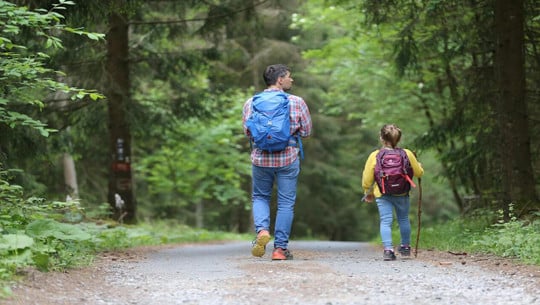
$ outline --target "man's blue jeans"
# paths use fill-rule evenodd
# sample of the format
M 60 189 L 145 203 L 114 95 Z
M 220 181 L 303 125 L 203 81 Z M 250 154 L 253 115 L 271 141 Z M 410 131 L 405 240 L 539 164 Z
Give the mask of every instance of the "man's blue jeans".
M 294 214 L 294 209 L 296 197 L 297 182 L 300 171 L 300 160 L 298 159 L 289 165 L 281 167 L 266 167 L 252 166 L 252 190 L 253 212 L 254 224 L 256 233 L 263 229 L 269 230 L 270 226 L 270 205 L 274 181 L 277 183 L 277 211 L 275 220 L 274 243 L 274 248 L 280 247 L 287 250 Z
M 375 199 L 378 207 L 380 218 L 380 232 L 383 245 L 385 249 L 392 249 L 393 246 L 392 239 L 393 211 L 395 209 L 397 221 L 398 222 L 401 238 L 401 245 L 410 245 L 411 227 L 409 217 L 410 201 L 409 196 L 394 196 L 384 195 L 381 197 Z

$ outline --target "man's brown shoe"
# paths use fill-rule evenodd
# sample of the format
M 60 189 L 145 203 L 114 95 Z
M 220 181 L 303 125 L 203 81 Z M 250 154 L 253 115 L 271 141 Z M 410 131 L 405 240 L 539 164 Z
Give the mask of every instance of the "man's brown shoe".
M 268 231 L 266 230 L 263 230 L 259 231 L 256 238 L 253 242 L 252 248 L 251 252 L 253 256 L 260 257 L 262 257 L 265 253 L 265 249 L 266 245 L 270 240 L 270 235 Z
M 289 250 L 280 248 L 275 248 L 273 251 L 272 256 L 272 260 L 291 260 L 293 259 L 293 255 L 292 254 Z

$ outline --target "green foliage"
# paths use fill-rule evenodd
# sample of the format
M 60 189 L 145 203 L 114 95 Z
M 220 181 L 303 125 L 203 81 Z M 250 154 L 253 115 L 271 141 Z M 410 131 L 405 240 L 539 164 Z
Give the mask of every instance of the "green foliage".
M 422 133 L 426 125 L 421 116 L 405 114 L 417 113 L 420 103 L 416 96 L 419 91 L 417 80 L 399 79 L 395 77 L 395 67 L 391 65 L 392 51 L 389 46 L 397 34 L 395 26 L 373 25 L 363 24 L 364 16 L 357 11 L 345 6 L 325 6 L 326 1 L 311 1 L 305 5 L 306 10 L 302 15 L 298 14 L 293 26 L 302 29 L 301 36 L 295 37 L 299 44 L 307 44 L 303 56 L 314 63 L 309 68 L 310 74 L 319 75 L 330 80 L 323 100 L 327 102 L 323 111 L 331 115 L 343 115 L 350 119 L 362 120 L 361 129 L 377 131 L 383 123 L 394 122 L 405 129 L 412 139 L 417 133 Z M 315 32 L 326 37 L 325 44 L 314 48 L 311 40 Z M 391 40 L 384 39 L 391 36 Z
M 540 221 L 536 220 L 528 222 L 514 218 L 508 222 L 502 222 L 502 210 L 497 214 L 486 211 L 477 211 L 474 215 L 464 218 L 450 221 L 426 228 L 421 231 L 420 248 L 433 248 L 439 250 L 446 251 L 480 253 L 488 253 L 503 257 L 515 258 L 525 263 L 540 265 L 540 238 L 538 234 L 540 227 Z
M 25 198 L 21 187 L 8 184 L 5 179 L 7 172 L 3 170 L 0 174 L 0 200 L 2 204 L 0 208 L 1 239 L 0 256 L 0 268 L 14 271 L 18 266 L 35 265 L 42 269 L 47 269 L 50 255 L 61 255 L 59 248 L 64 248 L 62 242 L 67 241 L 71 242 L 88 240 L 91 236 L 82 232 L 72 225 L 58 222 L 53 219 L 62 219 L 65 212 L 78 208 L 75 203 L 60 203 L 56 202 L 48 203 L 38 198 Z
M 540 235 L 537 233 L 540 232 L 540 220 L 538 219 L 531 222 L 526 222 L 522 220 L 518 220 L 515 216 L 511 204 L 510 208 L 511 220 L 507 222 L 503 222 L 504 213 L 501 209 L 498 213 L 499 215 L 499 222 L 486 229 L 485 234 L 480 238 L 474 241 L 475 246 L 481 247 L 483 249 L 489 249 L 490 252 L 503 257 L 510 257 L 517 258 L 525 262 L 540 265 Z
M 167 130 L 161 135 L 163 142 L 159 150 L 146 154 L 137 165 L 137 173 L 151 194 L 172 194 L 167 200 L 153 200 L 151 209 L 159 210 L 165 205 L 180 207 L 208 200 L 211 204 L 234 205 L 247 205 L 247 195 L 243 189 L 241 183 L 249 174 L 249 164 L 246 160 L 246 155 L 242 150 L 241 144 L 246 142 L 239 126 L 239 116 L 245 95 L 239 92 L 230 92 L 207 98 L 212 99 L 208 104 L 212 117 L 173 122 L 168 123 L 173 125 L 171 130 Z
M 424 118 L 423 99 L 428 99 L 434 121 L 439 120 L 448 101 L 425 92 L 425 80 L 412 77 L 399 78 L 395 65 L 393 44 L 399 40 L 399 27 L 395 24 L 366 24 L 366 14 L 359 9 L 360 1 L 345 1 L 348 5 L 331 5 L 332 1 L 320 1 L 305 2 L 300 12 L 294 15 L 292 26 L 299 31 L 293 40 L 303 48 L 303 57 L 309 61 L 307 73 L 321 89 L 317 96 L 323 104 L 318 110 L 318 118 L 324 118 L 314 122 L 316 137 L 322 147 L 329 148 L 328 152 L 317 151 L 307 155 L 317 155 L 316 164 L 310 158 L 306 160 L 301 179 L 312 189 L 319 190 L 309 194 L 299 193 L 299 202 L 307 195 L 311 211 L 300 211 L 294 222 L 303 221 L 303 214 L 321 213 L 327 216 L 310 224 L 323 232 L 343 231 L 331 238 L 370 239 L 378 235 L 378 214 L 376 206 L 361 204 L 361 174 L 368 154 L 379 146 L 378 131 L 383 124 L 391 122 L 398 124 L 404 132 L 400 145 L 416 151 L 420 161 L 424 166 L 426 174 L 423 180 L 424 220 L 427 224 L 455 217 L 458 211 L 444 170 L 441 166 L 436 152 L 420 149 L 415 140 L 429 129 L 429 122 Z M 414 208 L 418 192 L 413 190 L 411 200 Z M 311 170 L 317 173 L 309 178 Z M 301 184 L 298 190 L 303 191 Z
M 154 244 L 158 243 L 167 244 L 183 243 L 188 242 L 200 242 L 222 240 L 250 240 L 254 237 L 251 234 L 247 235 L 233 233 L 225 231 L 200 229 L 192 228 L 176 221 L 172 220 L 168 220 L 164 221 L 158 221 L 144 222 L 131 230 L 138 232 L 140 236 L 147 236 L 148 240 L 144 243 L 138 243 L 142 245 L 147 244 Z
M 32 246 L 34 242 L 32 238 L 24 234 L 7 234 L 0 236 L 2 243 L 0 247 L 1 250 L 13 251 L 14 250 L 23 249 Z
M 401 146 L 427 151 L 443 166 L 437 171 L 426 168 L 427 177 L 443 176 L 446 185 L 452 192 L 443 197 L 436 193 L 437 205 L 452 203 L 463 213 L 469 208 L 459 198 L 473 195 L 481 199 L 473 203 L 473 208 L 494 204 L 499 198 L 502 167 L 497 145 L 501 136 L 498 130 L 495 102 L 497 98 L 494 89 L 493 59 L 494 39 L 492 6 L 472 4 L 466 1 L 368 1 L 348 0 L 322 1 L 304 2 L 301 13 L 295 15 L 293 26 L 300 31 L 294 40 L 304 48 L 303 57 L 310 60 L 309 73 L 326 80 L 323 96 L 326 102 L 323 109 L 326 114 L 361 120 L 361 129 L 375 132 L 383 123 L 392 122 L 397 124 L 405 131 Z M 528 82 L 535 88 L 535 71 L 537 52 L 532 50 L 526 62 Z M 537 27 L 530 22 L 535 13 L 530 13 L 526 20 L 533 33 Z M 531 127 L 538 114 L 529 116 Z M 531 138 L 535 141 L 537 133 L 531 132 Z M 536 95 L 528 105 L 535 104 Z M 531 39 L 525 47 L 530 49 Z M 532 3 L 525 3 L 532 8 Z
M 27 225 L 26 229 L 26 233 L 35 239 L 40 240 L 45 240 L 54 239 L 70 241 L 77 241 L 81 242 L 89 240 L 92 237 L 89 234 L 69 224 L 62 223 L 49 219 L 40 219 L 32 222 Z
M 2 24 L 0 35 L 0 75 L 1 86 L 0 105 L 0 124 L 4 124 L 11 128 L 22 126 L 30 127 L 38 131 L 44 136 L 48 136 L 53 129 L 47 128 L 46 124 L 32 117 L 29 110 L 27 114 L 18 110 L 22 108 L 42 110 L 45 106 L 44 100 L 47 96 L 57 91 L 66 93 L 73 100 L 88 98 L 96 100 L 104 96 L 94 91 L 71 87 L 54 79 L 54 77 L 63 77 L 62 73 L 46 66 L 49 60 L 48 49 L 57 49 L 62 48 L 62 43 L 58 35 L 63 32 L 67 32 L 86 36 L 91 39 L 97 40 L 103 38 L 103 34 L 90 33 L 77 29 L 67 27 L 61 23 L 63 18 L 57 11 L 66 9 L 66 5 L 75 4 L 70 1 L 62 1 L 58 4 L 54 4 L 52 9 L 48 11 L 40 9 L 33 12 L 23 7 L 19 7 L 6 1 L 0 1 L 0 24 Z M 30 43 L 26 34 L 33 38 Z
M 444 251 L 479 251 L 479 249 L 474 247 L 473 240 L 480 238 L 487 227 L 489 227 L 493 220 L 493 215 L 486 211 L 484 215 L 480 213 L 475 216 L 471 216 L 466 218 L 460 218 L 447 221 L 431 226 L 425 226 L 421 228 L 419 249 L 428 249 L 432 248 Z M 416 240 L 416 230 L 414 230 L 412 240 Z

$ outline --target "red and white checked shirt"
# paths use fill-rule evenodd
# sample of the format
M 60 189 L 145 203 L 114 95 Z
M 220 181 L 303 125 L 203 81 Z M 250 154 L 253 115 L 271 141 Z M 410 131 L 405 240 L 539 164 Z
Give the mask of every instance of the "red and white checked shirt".
M 307 137 L 311 135 L 312 127 L 312 122 L 308 106 L 301 97 L 293 95 L 289 95 L 291 127 L 291 134 L 296 134 L 302 137 Z M 288 146 L 285 150 L 278 152 L 274 152 L 270 153 L 254 147 L 251 153 L 252 164 L 257 166 L 266 167 L 280 167 L 288 165 L 295 161 L 298 157 L 299 153 L 299 148 L 295 146 Z M 252 108 L 251 105 L 252 97 L 245 102 L 243 109 L 243 129 L 245 134 L 251 139 L 250 133 L 246 126 L 246 119 L 250 116 Z M 267 89 L 264 91 L 278 91 L 278 89 Z

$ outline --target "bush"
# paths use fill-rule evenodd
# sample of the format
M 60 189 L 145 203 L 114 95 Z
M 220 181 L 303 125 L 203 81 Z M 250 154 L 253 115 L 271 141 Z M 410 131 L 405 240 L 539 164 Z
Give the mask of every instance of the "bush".
M 508 222 L 502 221 L 501 212 L 498 214 L 487 211 L 480 211 L 474 215 L 454 220 L 422 230 L 420 248 L 431 248 L 444 251 L 461 251 L 477 253 L 487 253 L 494 254 L 498 256 L 516 258 L 525 263 L 540 265 L 540 224 L 540 220 L 534 220 L 529 222 L 518 219 L 514 217 Z
M 480 238 L 475 239 L 474 244 L 488 252 L 504 257 L 515 257 L 526 263 L 528 263 L 540 265 L 540 235 L 537 233 L 540 232 L 540 220 L 535 220 L 528 222 L 512 217 L 509 222 L 503 222 L 501 218 L 499 222 L 486 229 Z

